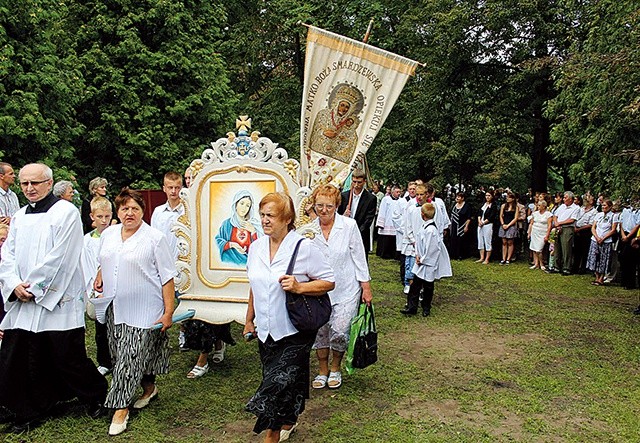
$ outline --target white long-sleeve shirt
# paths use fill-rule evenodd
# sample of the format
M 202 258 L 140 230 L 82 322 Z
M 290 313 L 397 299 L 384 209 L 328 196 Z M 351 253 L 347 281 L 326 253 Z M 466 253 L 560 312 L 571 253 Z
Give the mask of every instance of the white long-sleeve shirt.
M 111 226 L 104 230 L 101 236 L 100 250 L 98 258 L 102 270 L 103 286 L 103 299 L 113 299 L 114 324 L 124 324 L 140 328 L 150 328 L 164 315 L 164 302 L 161 287 L 175 277 L 177 273 L 174 259 L 163 233 L 143 222 L 138 230 L 124 242 L 121 235 L 122 224 Z
M 381 201 L 377 218 L 376 225 L 379 229 L 378 233 L 381 235 L 396 235 L 396 230 L 393 221 L 394 210 L 396 205 L 396 201 L 390 196 L 385 196 Z
M 315 236 L 314 242 L 326 258 L 329 264 L 333 268 L 335 280 L 335 287 L 329 294 L 332 304 L 347 303 L 360 297 L 361 282 L 366 282 L 370 280 L 367 260 L 361 236 L 356 221 L 336 213 L 334 223 L 327 241 L 322 234 Z M 320 232 L 319 218 L 314 221 Z
M 259 237 L 250 247 L 247 262 L 247 272 L 251 289 L 253 294 L 253 302 L 255 314 L 255 323 L 259 340 L 265 342 L 269 335 L 276 341 L 299 332 L 290 321 L 286 307 L 286 295 L 278 279 L 285 274 L 296 244 L 302 236 L 291 230 L 285 237 L 279 247 L 272 261 L 270 259 L 269 242 L 271 237 L 267 236 Z M 334 274 L 332 269 L 325 257 L 311 240 L 306 239 L 301 243 L 292 273 L 298 282 L 304 282 L 315 280 L 335 281 Z

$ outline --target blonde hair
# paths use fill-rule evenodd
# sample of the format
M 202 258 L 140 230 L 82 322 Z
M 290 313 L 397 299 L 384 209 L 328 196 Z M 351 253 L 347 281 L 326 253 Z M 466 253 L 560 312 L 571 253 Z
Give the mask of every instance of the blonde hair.
M 7 233 L 8 233 L 9 229 L 9 225 L 2 223 L 0 223 L 0 233 L 4 231 Z
M 97 210 L 101 210 L 108 211 L 112 213 L 112 206 L 110 201 L 106 197 L 97 196 L 92 199 L 90 203 L 91 214 L 97 211 Z
M 435 206 L 431 203 L 426 203 L 421 206 L 421 213 L 425 215 L 425 217 L 429 220 L 433 219 L 435 215 Z

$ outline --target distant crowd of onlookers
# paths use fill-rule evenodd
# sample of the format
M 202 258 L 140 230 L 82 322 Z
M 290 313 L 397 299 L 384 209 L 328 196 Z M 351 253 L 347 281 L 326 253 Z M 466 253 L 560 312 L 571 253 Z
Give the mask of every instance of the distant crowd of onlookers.
M 640 242 L 640 203 L 637 199 L 624 202 L 607 198 L 604 194 L 593 195 L 589 192 L 579 196 L 569 191 L 553 193 L 542 192 L 519 194 L 510 190 L 479 187 L 469 192 L 460 191 L 448 186 L 442 194 L 442 200 L 436 196 L 433 186 L 417 180 L 411 182 L 404 188 L 398 185 L 388 185 L 384 194 L 377 183 L 372 190 L 379 202 L 376 222 L 377 256 L 400 259 L 401 276 L 407 292 L 407 246 L 412 240 L 406 236 L 406 213 L 408 208 L 421 203 L 420 191 L 425 185 L 428 190 L 423 200 L 437 204 L 441 200 L 446 210 L 436 215 L 435 223 L 442 233 L 451 259 L 458 260 L 476 256 L 476 262 L 486 265 L 497 263 L 506 266 L 518 260 L 528 262 L 532 270 L 539 269 L 549 273 L 565 275 L 589 273 L 595 275 L 591 285 L 599 286 L 617 282 L 626 289 L 639 288 Z

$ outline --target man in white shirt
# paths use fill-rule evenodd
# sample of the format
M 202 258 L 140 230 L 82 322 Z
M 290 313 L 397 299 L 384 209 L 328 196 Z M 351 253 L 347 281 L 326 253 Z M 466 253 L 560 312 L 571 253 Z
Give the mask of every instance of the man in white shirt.
M 15 183 L 15 174 L 11 164 L 4 162 L 0 162 L 0 223 L 10 224 L 11 218 L 20 208 L 18 197 L 9 187 Z
M 167 197 L 167 202 L 154 209 L 151 219 L 151 226 L 163 232 L 167 240 L 176 260 L 178 256 L 177 238 L 171 229 L 176 222 L 179 216 L 184 215 L 184 207 L 181 202 L 179 194 L 182 187 L 182 178 L 178 172 L 170 171 L 165 174 L 163 181 L 163 191 Z
M 574 237 L 575 231 L 575 222 L 579 217 L 580 207 L 574 203 L 574 194 L 569 191 L 565 191 L 563 198 L 563 202 L 554 213 L 553 219 L 557 232 L 557 237 L 554 252 L 556 269 L 564 275 L 570 275 L 572 267 Z
M 84 320 L 84 285 L 80 264 L 83 241 L 81 220 L 77 208 L 69 202 L 55 197 L 51 192 L 53 181 L 51 169 L 43 164 L 29 164 L 22 168 L 19 175 L 21 189 L 29 203 L 14 214 L 9 235 L 3 247 L 0 265 L 0 285 L 7 312 L 0 326 L 4 333 L 0 354 L 0 403 L 15 415 L 12 432 L 19 433 L 34 427 L 52 412 L 58 402 L 76 397 L 89 406 L 88 413 L 95 418 L 100 415 L 107 388 L 107 382 L 86 354 Z

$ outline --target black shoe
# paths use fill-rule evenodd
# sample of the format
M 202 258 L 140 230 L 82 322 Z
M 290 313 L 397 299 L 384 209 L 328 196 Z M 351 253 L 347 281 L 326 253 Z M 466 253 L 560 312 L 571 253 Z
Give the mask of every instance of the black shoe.
M 430 316 L 430 310 L 423 310 L 422 315 L 423 317 L 427 317 Z
M 564 276 L 568 276 L 572 274 L 568 271 L 563 271 L 562 274 Z
M 417 310 L 412 310 L 408 308 L 403 308 L 405 309 L 400 310 L 401 313 L 408 316 L 416 315 L 417 314 Z
M 638 306 L 633 312 L 634 315 L 640 315 L 640 306 Z
M 42 423 L 40 419 L 31 419 L 33 420 L 17 422 L 9 429 L 10 433 L 16 434 L 20 434 L 34 429 L 41 425 Z
M 97 419 L 103 416 L 106 412 L 101 403 L 97 402 L 96 402 L 88 404 L 87 407 L 87 415 L 93 419 Z
M 554 268 L 547 268 L 545 272 L 549 274 L 558 273 L 558 271 Z

